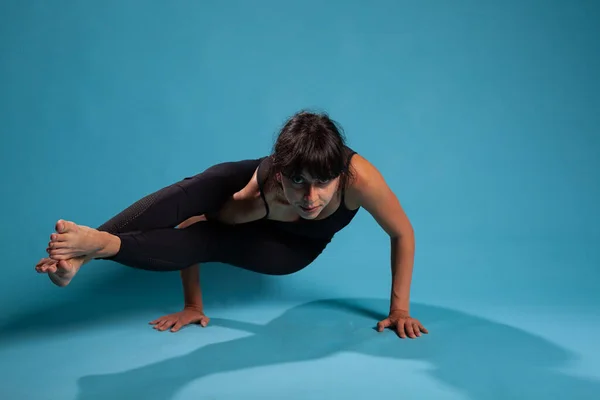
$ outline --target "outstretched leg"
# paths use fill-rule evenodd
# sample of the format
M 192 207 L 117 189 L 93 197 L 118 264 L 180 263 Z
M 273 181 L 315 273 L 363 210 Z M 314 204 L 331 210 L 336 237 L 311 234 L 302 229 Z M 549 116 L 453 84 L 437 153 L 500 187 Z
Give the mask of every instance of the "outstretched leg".
M 288 274 L 298 271 L 311 263 L 323 250 L 328 242 L 300 237 L 276 230 L 268 221 L 259 221 L 236 225 L 229 225 L 214 221 L 202 221 L 184 229 L 164 228 L 135 232 L 119 233 L 115 235 L 88 228 L 83 228 L 70 222 L 65 222 L 66 231 L 64 235 L 70 235 L 68 241 L 79 244 L 69 246 L 76 249 L 76 254 L 90 258 L 110 260 L 134 268 L 155 271 L 175 271 L 184 269 L 196 263 L 215 262 L 222 262 L 257 272 L 274 275 Z M 59 254 L 60 250 L 51 250 L 52 257 L 59 260 L 71 258 L 71 254 Z
M 196 175 L 182 180 L 143 197 L 98 227 L 97 231 L 106 232 L 113 235 L 132 231 L 140 231 L 159 228 L 172 228 L 193 216 L 215 212 L 231 195 L 244 187 L 250 179 L 262 159 L 250 159 L 234 162 L 228 162 L 217 164 Z M 43 258 L 36 266 L 36 270 L 40 273 L 47 273 L 52 281 L 59 286 L 66 286 L 77 272 L 81 266 L 92 259 L 86 256 L 71 255 L 69 258 L 63 257 L 59 260 L 50 258 Z M 56 226 L 56 232 L 51 235 L 48 252 L 52 251 L 52 246 L 55 254 L 60 249 L 62 240 L 57 236 L 66 233 L 67 228 L 61 219 Z M 84 227 L 83 231 L 91 232 L 90 228 Z
M 111 240 L 111 235 L 100 233 L 97 239 L 100 242 L 97 244 L 92 243 L 91 248 L 82 250 L 81 244 L 76 250 L 83 255 L 70 254 L 71 249 L 69 245 L 70 241 L 81 242 L 77 237 L 77 233 L 81 233 L 84 228 L 87 232 L 95 230 L 85 227 L 80 227 L 68 221 L 59 220 L 56 226 L 56 233 L 51 234 L 51 240 L 47 249 L 48 253 L 58 259 L 48 258 L 42 259 L 36 266 L 36 270 L 40 273 L 47 273 L 51 281 L 58 286 L 63 287 L 68 285 L 82 266 L 101 254 L 90 251 L 98 246 L 101 248 L 105 247 L 110 249 L 111 245 L 101 242 L 105 239 Z M 178 229 L 183 229 L 200 221 L 206 221 L 205 216 L 199 216 L 190 218 L 177 226 Z M 117 252 L 120 242 L 119 245 L 112 245 L 112 252 Z M 95 241 L 96 239 L 90 238 L 88 233 L 87 242 Z M 117 241 L 117 237 L 112 239 Z

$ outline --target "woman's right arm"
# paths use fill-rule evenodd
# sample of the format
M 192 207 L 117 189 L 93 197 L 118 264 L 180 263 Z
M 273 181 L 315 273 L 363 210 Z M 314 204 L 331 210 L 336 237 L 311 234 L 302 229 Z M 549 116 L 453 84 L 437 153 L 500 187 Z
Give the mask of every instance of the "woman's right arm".
M 188 268 L 180 271 L 184 295 L 184 309 L 190 309 L 203 312 L 203 306 L 200 282 L 199 264 L 194 264 Z
M 162 316 L 150 322 L 157 330 L 164 331 L 170 329 L 173 333 L 190 324 L 199 324 L 204 327 L 208 325 L 210 319 L 204 314 L 200 278 L 199 264 L 195 264 L 180 271 L 180 275 L 184 294 L 184 306 L 182 311 Z M 184 229 L 198 222 L 207 220 L 204 216 L 195 216 L 188 219 L 177 226 L 178 229 Z

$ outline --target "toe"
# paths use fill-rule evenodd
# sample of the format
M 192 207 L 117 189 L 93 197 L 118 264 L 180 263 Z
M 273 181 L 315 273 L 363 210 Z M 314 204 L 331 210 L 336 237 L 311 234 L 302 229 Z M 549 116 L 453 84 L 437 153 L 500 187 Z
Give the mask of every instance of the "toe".
M 45 272 L 50 273 L 56 273 L 57 271 L 57 265 L 55 262 L 54 264 L 50 264 L 46 265 L 45 270 Z
M 59 220 L 58 220 L 55 226 L 56 232 L 60 234 L 66 233 L 74 230 L 74 229 L 76 225 L 72 222 L 61 219 Z
M 50 259 L 46 257 L 41 259 L 40 260 L 36 265 L 36 269 L 38 267 L 40 267 L 46 263 L 50 261 Z
M 68 241 L 69 237 L 67 233 L 63 234 L 54 233 L 50 235 L 50 242 L 64 242 Z
M 60 233 L 64 232 L 65 228 L 64 224 L 65 225 L 63 220 L 58 220 L 56 224 L 55 223 L 55 228 L 56 232 Z
M 69 255 L 68 250 L 60 249 L 50 249 L 49 252 L 51 258 L 55 261 L 66 260 L 72 257 Z
M 52 241 L 48 243 L 48 248 L 51 249 L 62 249 L 67 248 L 69 247 L 67 242 L 65 241 Z
M 44 273 L 51 272 L 49 273 L 56 272 L 57 261 L 56 263 L 56 261 L 49 258 L 45 258 L 37 265 L 36 266 L 36 271 L 40 273 Z

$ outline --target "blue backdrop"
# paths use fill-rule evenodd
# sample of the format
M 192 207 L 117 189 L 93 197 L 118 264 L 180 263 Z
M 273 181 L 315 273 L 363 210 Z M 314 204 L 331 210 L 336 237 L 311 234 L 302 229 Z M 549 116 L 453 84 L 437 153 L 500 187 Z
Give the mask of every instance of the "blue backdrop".
M 76 397 L 75 381 L 90 398 L 100 388 L 131 384 L 130 374 L 106 382 L 95 375 L 115 372 L 114 358 L 103 358 L 107 339 L 128 370 L 157 361 L 138 354 L 159 351 L 160 360 L 197 348 L 199 331 L 191 329 L 169 336 L 157 335 L 144 323 L 163 314 L 180 310 L 182 299 L 178 274 L 152 274 L 101 261 L 86 265 L 68 288 L 59 289 L 33 270 L 59 217 L 95 227 L 145 194 L 219 162 L 266 155 L 284 119 L 303 108 L 327 112 L 344 127 L 349 145 L 377 165 L 402 203 L 416 230 L 417 248 L 412 294 L 414 315 L 433 333 L 393 357 L 367 339 L 354 365 L 337 358 L 309 368 L 300 363 L 266 372 L 249 368 L 315 358 L 296 347 L 305 340 L 335 346 L 348 338 L 348 320 L 319 310 L 292 317 L 296 341 L 283 349 L 264 351 L 275 359 L 253 359 L 230 368 L 238 353 L 270 345 L 289 333 L 289 321 L 268 329 L 269 321 L 309 302 L 337 297 L 363 311 L 357 324 L 371 327 L 386 310 L 390 288 L 389 243 L 385 234 L 364 209 L 310 268 L 290 277 L 263 277 L 222 265 L 209 265 L 202 271 L 207 315 L 254 322 L 266 329 L 269 335 L 201 355 L 222 360 L 218 367 L 161 387 L 172 394 L 204 376 L 223 371 L 246 370 L 246 375 L 218 375 L 207 382 L 217 399 L 238 394 L 229 379 L 245 379 L 246 394 L 276 393 L 296 373 L 316 392 L 293 382 L 300 398 L 335 393 L 341 384 L 353 393 L 397 393 L 383 385 L 388 375 L 403 382 L 404 390 L 420 393 L 414 376 L 440 370 L 427 393 L 436 398 L 489 398 L 519 388 L 534 397 L 550 393 L 587 396 L 599 389 L 588 381 L 530 372 L 535 368 L 574 368 L 570 373 L 599 378 L 600 354 L 593 344 L 599 327 L 600 203 L 600 45 L 600 3 L 587 1 L 301 1 L 164 2 L 131 0 L 92 2 L 58 1 L 0 2 L 0 169 L 2 175 L 1 240 L 5 263 L 0 292 L 2 307 L 3 374 L 12 373 L 7 391 L 28 398 Z M 37 356 L 39 369 L 63 361 L 64 387 L 48 375 L 33 386 L 30 364 Z M 487 365 L 502 376 L 503 393 L 491 390 L 479 366 Z M 355 373 L 365 378 L 322 382 L 323 373 L 338 369 L 348 378 Z M 77 353 L 65 341 L 48 351 L 47 334 L 79 342 Z M 235 326 L 201 340 L 220 342 L 234 338 Z M 311 326 L 322 327 L 325 319 L 342 328 L 303 336 Z M 523 358 L 521 372 L 506 373 L 512 356 Z M 163 370 L 150 367 L 138 379 L 159 376 Z M 378 366 L 382 371 L 367 379 L 363 366 Z M 280 382 L 267 391 L 265 374 Z M 553 382 L 551 387 L 536 384 L 547 378 Z M 94 362 L 80 352 L 95 352 Z M 404 358 L 425 363 L 400 364 Z M 142 342 L 149 350 L 131 349 Z

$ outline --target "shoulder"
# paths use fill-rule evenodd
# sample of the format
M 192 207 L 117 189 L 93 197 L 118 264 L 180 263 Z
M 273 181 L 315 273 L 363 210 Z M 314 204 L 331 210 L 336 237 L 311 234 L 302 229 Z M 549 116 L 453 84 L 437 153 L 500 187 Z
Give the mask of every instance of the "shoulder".
M 348 207 L 352 206 L 356 208 L 363 207 L 378 223 L 390 236 L 395 238 L 407 235 L 413 235 L 413 229 L 410 221 L 398 199 L 386 182 L 383 176 L 374 165 L 363 157 L 355 155 L 352 159 L 351 165 L 353 175 L 349 183 L 348 192 L 346 203 Z
M 358 208 L 365 205 L 365 200 L 374 193 L 383 190 L 387 189 L 387 185 L 383 176 L 373 163 L 363 156 L 355 152 L 351 158 L 349 164 L 349 175 L 346 190 L 346 205 L 352 209 Z
M 361 188 L 373 181 L 371 180 L 382 175 L 372 162 L 360 154 L 356 153 L 352 155 L 349 164 L 350 180 L 349 185 L 354 188 Z
M 257 176 L 258 180 L 261 184 L 265 183 L 270 175 L 271 171 L 272 163 L 272 155 L 267 155 L 269 156 L 264 156 L 259 159 L 259 162 L 255 172 Z

